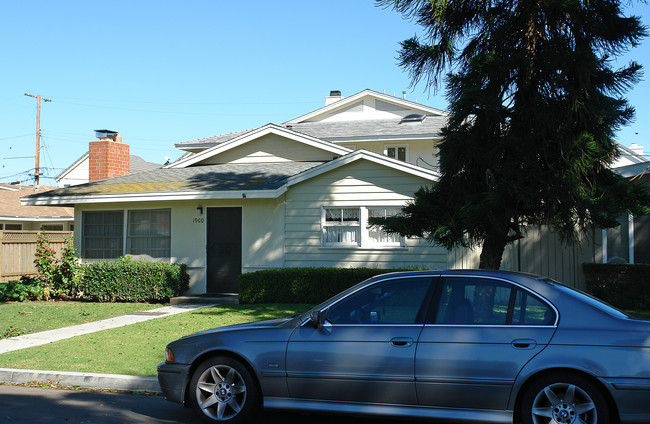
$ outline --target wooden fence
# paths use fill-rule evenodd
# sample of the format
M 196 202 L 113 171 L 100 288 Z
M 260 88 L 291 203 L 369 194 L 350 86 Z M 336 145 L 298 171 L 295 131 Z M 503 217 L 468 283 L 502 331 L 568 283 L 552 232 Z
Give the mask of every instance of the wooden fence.
M 40 233 L 43 233 L 49 241 L 49 245 L 55 250 L 59 258 L 62 250 L 65 245 L 65 239 L 74 233 L 67 231 L 0 231 L 0 282 L 4 282 L 12 280 L 18 279 L 22 276 L 32 276 L 37 274 L 34 262 L 37 244 L 37 238 Z

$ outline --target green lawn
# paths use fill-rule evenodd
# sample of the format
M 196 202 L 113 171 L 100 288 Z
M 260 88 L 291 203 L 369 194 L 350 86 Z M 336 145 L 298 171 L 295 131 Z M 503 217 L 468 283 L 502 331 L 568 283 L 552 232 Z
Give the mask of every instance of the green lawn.
M 153 309 L 163 306 L 159 304 L 135 303 L 108 303 L 36 301 L 32 302 L 0 302 L 0 339 L 13 336 L 32 333 L 110 318 L 138 311 Z
M 157 364 L 164 360 L 164 349 L 166 344 L 177 338 L 198 331 L 238 323 L 283 317 L 308 310 L 311 305 L 287 304 L 270 304 L 266 305 L 236 305 L 212 307 L 156 319 L 123 327 L 98 332 L 36 347 L 0 354 L 0 368 L 34 369 L 155 376 Z

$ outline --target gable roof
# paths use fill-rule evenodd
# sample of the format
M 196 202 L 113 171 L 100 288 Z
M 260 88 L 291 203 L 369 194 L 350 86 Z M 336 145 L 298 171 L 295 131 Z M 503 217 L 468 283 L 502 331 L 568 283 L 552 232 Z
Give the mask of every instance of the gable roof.
M 329 116 L 334 112 L 344 110 L 365 97 L 372 97 L 379 100 L 402 108 L 411 110 L 411 113 L 420 113 L 425 115 L 429 115 L 447 117 L 448 113 L 442 110 L 424 105 L 404 99 L 378 92 L 370 89 L 367 89 L 348 97 L 345 97 L 340 100 L 308 113 L 288 121 L 283 124 L 287 125 L 301 123 L 308 121 L 317 121 Z
M 134 173 L 139 172 L 145 170 L 149 170 L 159 168 L 163 165 L 144 160 L 142 157 L 135 155 L 129 155 L 129 173 Z M 64 178 L 85 161 L 89 159 L 89 152 L 86 152 L 63 171 L 54 179 L 58 182 Z
M 440 175 L 438 172 L 434 171 L 384 156 L 367 150 L 359 149 L 351 152 L 330 162 L 326 162 L 288 178 L 287 185 L 289 187 L 317 176 L 360 160 L 366 160 L 377 164 L 383 166 L 423 178 L 433 182 L 437 181 Z
M 220 154 L 221 153 L 235 148 L 251 141 L 270 134 L 273 134 L 332 153 L 334 155 L 342 155 L 350 152 L 350 149 L 304 134 L 299 133 L 283 127 L 271 123 L 257 129 L 244 132 L 235 137 L 200 152 L 183 156 L 182 158 L 166 166 L 166 168 L 181 168 L 188 167 L 202 161 Z
M 359 160 L 367 160 L 380 165 L 421 177 L 432 182 L 438 180 L 438 173 L 381 155 L 363 150 L 357 150 L 328 162 L 302 162 L 235 164 L 235 163 L 181 168 L 162 168 L 85 184 L 63 188 L 49 192 L 27 196 L 20 200 L 25 205 L 69 205 L 85 203 L 130 202 L 140 201 L 210 199 L 259 198 L 277 198 L 293 185 Z

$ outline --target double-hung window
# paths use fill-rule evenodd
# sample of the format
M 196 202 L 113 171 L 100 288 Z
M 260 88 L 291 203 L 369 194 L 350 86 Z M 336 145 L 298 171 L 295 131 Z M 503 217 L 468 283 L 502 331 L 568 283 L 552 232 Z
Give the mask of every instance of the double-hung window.
M 389 234 L 379 228 L 368 228 L 369 217 L 389 217 L 400 213 L 401 208 L 397 207 L 322 207 L 322 247 L 364 247 L 368 248 L 387 247 L 405 247 L 405 239 L 398 234 Z
M 351 246 L 360 245 L 361 239 L 360 235 L 361 225 L 360 208 L 328 208 L 323 209 L 324 218 L 323 223 L 323 244 L 326 246 Z
M 130 255 L 145 255 L 155 258 L 170 258 L 171 230 L 171 224 L 170 226 L 171 213 L 170 209 L 156 209 L 154 210 L 128 210 L 127 248 L 126 253 Z
M 123 255 L 123 227 L 124 213 L 121 209 L 117 211 L 84 211 L 82 215 L 82 257 L 86 259 L 116 259 Z

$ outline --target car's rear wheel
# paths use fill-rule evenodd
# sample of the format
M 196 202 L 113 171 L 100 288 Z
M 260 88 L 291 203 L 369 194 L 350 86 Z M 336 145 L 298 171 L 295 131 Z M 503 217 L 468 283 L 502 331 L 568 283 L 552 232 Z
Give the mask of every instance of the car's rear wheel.
M 551 423 L 566 424 L 610 424 L 610 410 L 606 401 L 598 387 L 588 379 L 578 374 L 566 373 L 554 373 L 542 377 L 536 380 L 528 387 L 523 396 L 519 413 L 521 422 L 525 424 L 547 424 Z
M 206 422 L 232 423 L 232 424 L 245 422 L 254 416 L 258 408 L 259 400 L 259 394 L 253 378 L 247 368 L 238 360 L 224 356 L 218 356 L 205 360 L 195 371 L 190 382 L 191 404 L 196 413 Z

